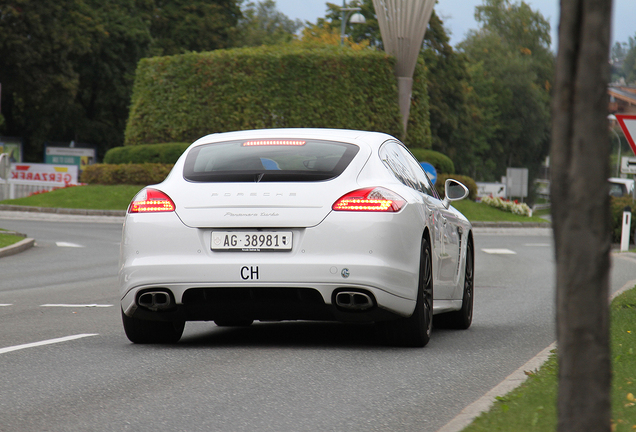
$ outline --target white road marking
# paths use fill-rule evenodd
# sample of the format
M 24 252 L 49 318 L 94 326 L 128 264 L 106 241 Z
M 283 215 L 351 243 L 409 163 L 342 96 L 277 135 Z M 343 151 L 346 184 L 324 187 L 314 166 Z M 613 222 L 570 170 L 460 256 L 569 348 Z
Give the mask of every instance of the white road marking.
M 78 339 L 92 336 L 96 336 L 99 334 L 80 334 L 58 338 L 52 339 L 31 343 L 13 346 L 12 347 L 0 348 L 0 354 L 2 354 L 14 351 L 36 347 L 64 342 Z
M 68 242 L 56 242 L 56 245 L 59 247 L 81 248 L 82 248 L 85 246 L 77 244 Z
M 3 307 L 12 306 L 12 304 L 0 304 L 0 307 Z
M 515 254 L 517 253 L 513 251 L 508 249 L 480 249 L 484 252 L 490 254 Z
M 40 305 L 40 307 L 53 307 L 74 308 L 100 308 L 111 307 L 114 305 L 108 304 L 42 304 L 44 305 Z

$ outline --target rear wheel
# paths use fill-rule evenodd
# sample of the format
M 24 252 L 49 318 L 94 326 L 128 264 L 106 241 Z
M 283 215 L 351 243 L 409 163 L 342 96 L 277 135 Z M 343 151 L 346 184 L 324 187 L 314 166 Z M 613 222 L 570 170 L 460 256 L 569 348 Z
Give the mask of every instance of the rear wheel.
M 422 241 L 419 274 L 419 279 L 416 305 L 413 314 L 409 317 L 388 323 L 390 327 L 390 334 L 392 341 L 401 346 L 416 347 L 423 347 L 429 342 L 433 324 L 433 286 L 432 261 L 430 245 L 426 237 Z
M 122 312 L 122 319 L 125 332 L 130 341 L 135 343 L 142 344 L 152 343 L 161 344 L 168 344 L 178 342 L 183 333 L 185 325 L 185 321 L 155 321 L 143 320 L 127 316 Z
M 473 316 L 474 304 L 474 250 L 472 242 L 470 240 L 467 246 L 465 272 L 463 292 L 462 305 L 460 310 L 442 314 L 435 316 L 435 326 L 442 328 L 461 329 L 468 329 L 471 325 Z

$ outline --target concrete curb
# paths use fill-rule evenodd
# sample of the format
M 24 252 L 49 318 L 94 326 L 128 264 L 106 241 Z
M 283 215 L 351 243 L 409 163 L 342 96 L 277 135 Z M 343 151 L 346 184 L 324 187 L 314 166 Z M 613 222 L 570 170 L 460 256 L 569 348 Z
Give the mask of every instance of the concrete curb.
M 33 247 L 35 243 L 35 239 L 31 238 L 26 238 L 14 244 L 0 249 L 0 258 L 20 253 Z
M 126 210 L 95 210 L 79 209 L 57 208 L 36 207 L 30 206 L 9 205 L 3 204 L 0 207 L 0 211 L 12 211 L 36 213 L 58 214 L 75 215 L 100 216 L 109 216 L 122 217 L 126 215 Z

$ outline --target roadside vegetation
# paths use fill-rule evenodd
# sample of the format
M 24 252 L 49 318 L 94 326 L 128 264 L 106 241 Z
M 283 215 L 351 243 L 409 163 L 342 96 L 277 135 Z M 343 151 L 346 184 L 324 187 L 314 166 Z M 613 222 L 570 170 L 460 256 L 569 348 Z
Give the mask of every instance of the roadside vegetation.
M 24 237 L 12 234 L 9 234 L 5 232 L 2 232 L 5 230 L 0 229 L 0 249 L 9 246 L 18 242 L 24 239 Z
M 1 204 L 53 208 L 84 209 L 99 210 L 125 210 L 136 193 L 140 191 L 143 186 L 127 185 L 115 185 L 111 186 L 101 185 L 89 185 L 85 186 L 77 186 L 64 188 L 48 192 L 35 194 L 27 197 L 17 199 L 0 201 Z
M 556 353 L 553 353 L 547 362 L 537 371 L 526 371 L 528 378 L 526 382 L 508 394 L 497 399 L 489 411 L 476 418 L 463 432 L 498 432 L 521 431 L 532 432 L 555 431 L 557 427 L 557 415 L 556 406 L 558 382 L 558 370 Z M 613 300 L 610 309 L 611 319 L 612 383 L 612 432 L 633 432 L 636 428 L 636 322 L 634 318 L 636 311 L 636 289 L 631 289 Z

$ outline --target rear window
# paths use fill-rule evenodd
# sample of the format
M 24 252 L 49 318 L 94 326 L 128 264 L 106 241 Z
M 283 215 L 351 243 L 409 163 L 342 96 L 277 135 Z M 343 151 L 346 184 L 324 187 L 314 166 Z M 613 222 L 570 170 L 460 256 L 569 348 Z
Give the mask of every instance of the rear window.
M 184 179 L 194 182 L 278 182 L 321 181 L 335 178 L 343 172 L 360 149 L 356 145 L 345 143 L 315 140 L 289 139 L 256 139 L 250 140 L 231 141 L 198 146 L 192 149 L 186 157 L 184 169 Z

